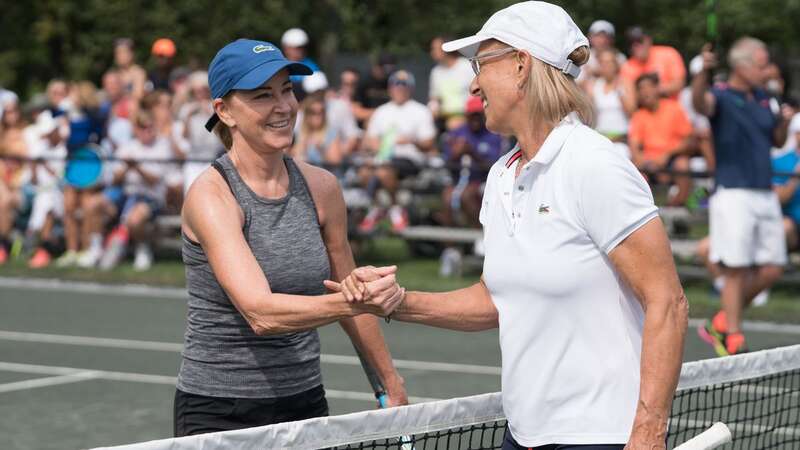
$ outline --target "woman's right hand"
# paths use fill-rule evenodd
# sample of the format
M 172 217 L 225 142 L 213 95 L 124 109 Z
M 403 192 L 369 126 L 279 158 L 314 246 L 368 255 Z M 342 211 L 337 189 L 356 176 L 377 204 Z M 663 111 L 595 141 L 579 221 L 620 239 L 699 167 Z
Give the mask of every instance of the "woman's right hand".
M 401 303 L 405 296 L 405 290 L 398 285 L 395 276 L 397 266 L 376 267 L 367 266 L 356 269 L 340 283 L 329 280 L 324 281 L 325 286 L 332 291 L 342 293 L 348 302 L 357 303 L 366 309 L 365 312 L 383 316 L 389 315 Z

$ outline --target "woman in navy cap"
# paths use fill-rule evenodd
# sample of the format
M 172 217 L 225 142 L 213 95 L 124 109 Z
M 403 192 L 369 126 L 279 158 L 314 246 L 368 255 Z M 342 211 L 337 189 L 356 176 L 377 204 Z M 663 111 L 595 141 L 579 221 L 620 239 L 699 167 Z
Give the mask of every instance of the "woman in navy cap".
M 327 415 L 328 410 L 320 372 L 320 345 L 316 327 L 338 321 L 383 381 L 390 406 L 408 403 L 402 379 L 396 372 L 374 315 L 386 315 L 404 295 L 394 279 L 394 267 L 380 268 L 382 277 L 368 287 L 376 298 L 369 304 L 351 303 L 341 294 L 325 294 L 323 279 L 342 279 L 355 268 L 346 233 L 346 212 L 342 194 L 335 176 L 322 169 L 294 161 L 283 152 L 291 146 L 298 105 L 289 76 L 312 74 L 308 66 L 287 60 L 276 46 L 266 42 L 241 39 L 231 43 L 219 51 L 209 66 L 209 80 L 215 112 L 205 127 L 217 133 L 228 151 L 194 182 L 187 195 L 182 215 L 183 249 L 189 299 L 185 343 L 175 399 L 175 436 L 180 436 L 270 424 Z

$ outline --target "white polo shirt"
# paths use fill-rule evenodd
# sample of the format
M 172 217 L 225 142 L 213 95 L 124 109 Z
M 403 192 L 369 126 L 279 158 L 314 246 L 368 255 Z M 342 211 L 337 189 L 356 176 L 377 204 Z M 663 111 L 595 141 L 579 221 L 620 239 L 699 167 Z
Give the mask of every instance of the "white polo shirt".
M 525 447 L 553 444 L 625 444 L 630 434 L 639 394 L 641 337 L 644 317 L 642 308 L 630 289 L 622 282 L 607 256 L 623 239 L 658 215 L 648 184 L 630 161 L 617 153 L 609 140 L 570 117 L 561 122 L 549 135 L 539 151 L 515 180 L 515 170 L 520 158 L 518 149 L 511 150 L 490 169 L 480 215 L 485 243 L 484 279 L 499 314 L 503 403 L 512 436 Z

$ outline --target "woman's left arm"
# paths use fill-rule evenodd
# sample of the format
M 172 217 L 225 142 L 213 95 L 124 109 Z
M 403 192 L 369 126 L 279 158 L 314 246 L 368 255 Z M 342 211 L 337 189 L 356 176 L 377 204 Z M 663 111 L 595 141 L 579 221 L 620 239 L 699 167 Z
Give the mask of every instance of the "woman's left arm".
M 665 449 L 667 423 L 672 401 L 680 373 L 685 335 L 688 319 L 688 303 L 681 286 L 674 263 L 668 238 L 660 219 L 655 218 L 631 234 L 608 254 L 617 271 L 632 289 L 642 305 L 645 315 L 641 354 L 640 393 L 631 437 L 626 450 Z
M 331 265 L 331 279 L 341 281 L 355 269 L 355 264 L 347 235 L 347 224 L 346 207 L 341 189 L 336 178 L 328 171 L 302 163 L 298 163 L 308 183 L 317 208 L 323 238 Z M 358 350 L 362 353 L 366 360 L 377 372 L 387 392 L 389 406 L 403 405 L 408 403 L 404 382 L 396 370 L 376 317 L 368 314 L 340 320 L 340 324 Z

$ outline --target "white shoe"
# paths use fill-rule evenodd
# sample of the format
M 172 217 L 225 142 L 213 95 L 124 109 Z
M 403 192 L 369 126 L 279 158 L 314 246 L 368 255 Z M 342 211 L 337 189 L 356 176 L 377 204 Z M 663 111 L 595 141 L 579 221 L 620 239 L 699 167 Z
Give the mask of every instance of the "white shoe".
M 765 289 L 757 294 L 753 299 L 752 304 L 755 307 L 760 307 L 766 305 L 768 302 L 770 291 L 769 289 Z
M 69 250 L 56 259 L 55 263 L 56 267 L 63 268 L 74 266 L 77 262 L 79 256 L 77 252 Z
M 439 272 L 441 277 L 449 277 L 459 275 L 461 274 L 462 256 L 458 250 L 454 248 L 445 248 L 440 257 L 440 268 Z
M 80 253 L 77 259 L 77 266 L 84 268 L 94 268 L 99 262 L 101 258 L 103 253 L 101 248 L 92 248 Z
M 133 266 L 134 271 L 146 271 L 150 269 L 152 265 L 153 261 L 153 255 L 151 250 L 149 246 L 143 244 L 137 245 Z

